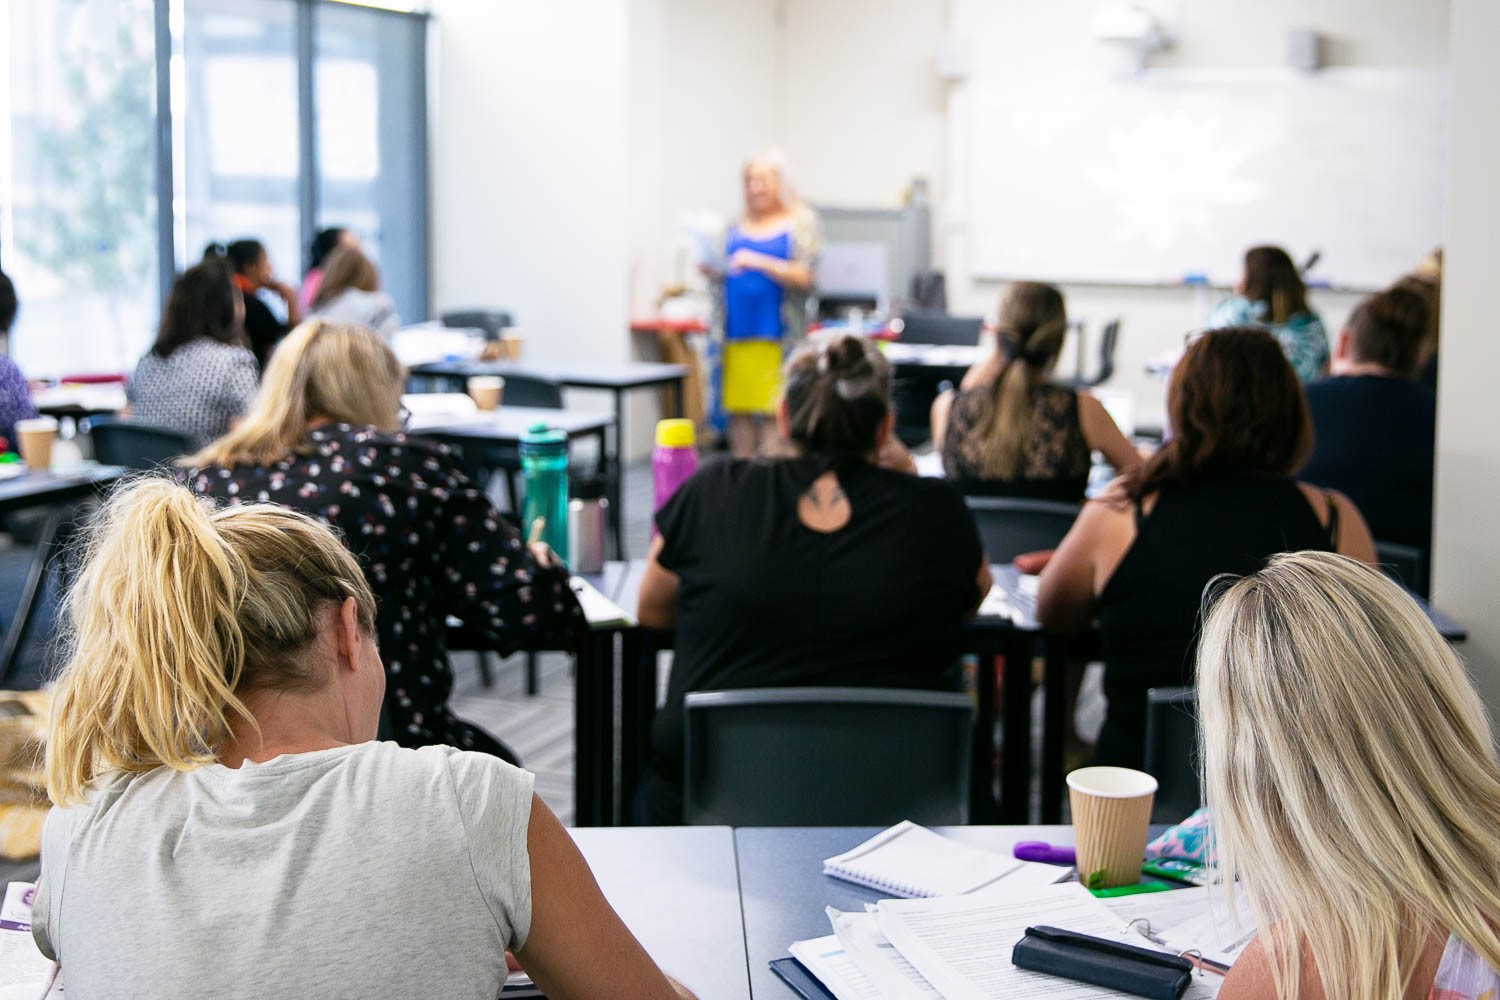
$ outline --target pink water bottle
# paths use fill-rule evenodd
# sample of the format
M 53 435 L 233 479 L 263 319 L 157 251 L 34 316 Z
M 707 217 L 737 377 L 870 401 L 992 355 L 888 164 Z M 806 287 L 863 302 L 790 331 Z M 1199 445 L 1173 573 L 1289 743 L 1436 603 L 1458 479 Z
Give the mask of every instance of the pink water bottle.
M 653 509 L 660 509 L 673 494 L 697 469 L 698 457 L 695 445 L 695 424 L 690 419 L 663 419 L 658 422 L 656 429 L 656 444 L 652 456 L 652 466 L 655 500 Z M 653 538 L 656 532 L 653 524 Z

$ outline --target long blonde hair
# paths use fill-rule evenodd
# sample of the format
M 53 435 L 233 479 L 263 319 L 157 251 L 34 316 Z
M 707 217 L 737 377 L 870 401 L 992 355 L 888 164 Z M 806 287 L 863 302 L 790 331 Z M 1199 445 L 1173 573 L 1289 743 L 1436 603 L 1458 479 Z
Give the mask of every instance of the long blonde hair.
M 1378 572 L 1346 556 L 1303 551 L 1274 557 L 1265 569 L 1230 585 L 1212 607 L 1200 640 L 1197 669 L 1203 777 L 1227 884 L 1241 876 L 1269 954 L 1279 997 L 1297 1000 L 1303 955 L 1313 956 L 1327 995 L 1400 1000 L 1431 934 L 1453 932 L 1490 965 L 1500 970 L 1500 846 L 1500 772 L 1485 711 L 1460 662 L 1414 601 Z
M 997 328 L 997 347 L 1006 361 L 978 420 L 975 433 L 982 442 L 978 472 L 981 479 L 1010 479 L 1017 476 L 1030 439 L 1032 415 L 1031 388 L 1057 358 L 1067 333 L 1067 318 L 1062 294 L 1055 286 L 1034 282 L 1015 282 L 1007 287 L 1001 298 Z
M 288 456 L 305 437 L 310 422 L 319 417 L 357 425 L 371 425 L 388 432 L 397 430 L 405 371 L 392 350 L 380 337 L 364 327 L 313 318 L 300 325 L 278 344 L 268 363 L 258 393 L 247 415 L 234 429 L 178 464 L 189 467 L 269 464 Z
M 182 486 L 152 476 L 118 489 L 89 529 L 82 571 L 65 600 L 65 640 L 68 656 L 58 680 L 50 723 L 45 771 L 49 796 L 59 805 L 80 801 L 90 780 L 111 772 L 141 772 L 164 766 L 183 771 L 215 760 L 236 716 L 254 724 L 239 694 L 248 690 L 314 688 L 326 680 L 305 662 L 305 649 L 317 637 L 317 617 L 329 604 L 355 598 L 362 629 L 374 631 L 375 599 L 357 563 L 330 528 L 312 518 L 274 505 L 246 505 L 212 511 Z

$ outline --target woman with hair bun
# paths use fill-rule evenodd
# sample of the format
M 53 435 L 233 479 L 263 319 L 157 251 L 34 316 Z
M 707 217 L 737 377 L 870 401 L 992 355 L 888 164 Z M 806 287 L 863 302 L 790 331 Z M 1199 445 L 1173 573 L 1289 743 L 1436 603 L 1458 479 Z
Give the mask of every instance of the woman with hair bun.
M 683 700 L 688 691 L 798 685 L 864 685 L 874 687 L 953 688 L 960 627 L 989 589 L 989 572 L 972 517 L 952 485 L 912 475 L 909 455 L 892 445 L 891 366 L 865 338 L 843 336 L 804 345 L 786 362 L 776 424 L 791 457 L 724 461 L 707 464 L 656 513 L 658 531 L 639 592 L 638 618 L 647 627 L 676 628 L 676 651 L 666 702 L 653 723 L 653 759 L 638 812 L 659 824 L 681 823 Z
M 1294 481 L 1311 447 L 1311 429 L 1303 389 L 1274 336 L 1261 328 L 1232 328 L 1205 332 L 1190 343 L 1173 371 L 1166 400 L 1172 436 L 1149 460 L 1128 472 L 1084 508 L 1041 576 L 1037 616 L 1048 629 L 1067 632 L 1098 624 L 1105 665 L 1104 688 L 1109 707 L 1095 751 L 1095 763 L 1140 768 L 1144 757 L 1147 693 L 1150 688 L 1192 685 L 1194 647 L 1204 586 L 1221 573 L 1254 573 L 1274 553 L 1312 549 L 1336 551 L 1374 562 L 1373 540 L 1357 508 L 1345 496 Z
M 958 391 L 942 393 L 934 402 L 931 415 L 934 443 L 942 453 L 945 475 L 967 492 L 1077 502 L 1083 500 L 1095 449 L 1121 473 L 1139 463 L 1140 456 L 1103 406 L 1091 393 L 1047 383 L 1066 339 L 1068 325 L 1062 294 L 1052 285 L 1025 281 L 1011 283 L 1002 295 L 998 316 L 996 353 L 968 370 Z
M 48 740 L 45 778 L 55 807 L 46 821 L 32 932 L 43 952 L 62 963 L 68 997 L 163 1000 L 207 996 L 495 999 L 506 981 L 509 950 L 550 998 L 688 997 L 662 974 L 610 908 L 565 829 L 533 792 L 533 776 L 491 756 L 439 746 L 413 750 L 374 741 L 386 682 L 376 638 L 376 599 L 355 560 L 329 528 L 309 517 L 268 503 L 211 510 L 181 486 L 150 478 L 116 493 L 95 525 L 82 570 L 68 598 L 68 658 L 58 681 Z
M 1222 1000 L 1358 998 L 1362 1000 L 1484 1000 L 1500 995 L 1500 858 L 1494 835 L 1500 827 L 1500 767 L 1488 718 L 1464 666 L 1415 602 L 1379 572 L 1352 559 L 1314 551 L 1277 556 L 1260 572 L 1215 588 L 1197 656 L 1199 730 L 1205 792 L 1226 892 L 1246 894 L 1260 931 L 1223 983 Z

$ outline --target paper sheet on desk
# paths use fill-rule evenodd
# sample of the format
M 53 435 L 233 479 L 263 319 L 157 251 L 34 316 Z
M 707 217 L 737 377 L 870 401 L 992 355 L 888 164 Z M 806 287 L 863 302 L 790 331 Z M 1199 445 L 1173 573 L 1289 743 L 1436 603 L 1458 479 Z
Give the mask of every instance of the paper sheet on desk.
M 1022 894 L 881 901 L 876 908 L 877 927 L 946 1000 L 1007 1000 L 1022 996 L 1048 997 L 1057 1000 L 1090 1000 L 1124 994 L 1015 968 L 1010 952 L 1029 926 L 1043 924 L 1119 939 L 1121 923 L 1079 884 L 1038 887 Z

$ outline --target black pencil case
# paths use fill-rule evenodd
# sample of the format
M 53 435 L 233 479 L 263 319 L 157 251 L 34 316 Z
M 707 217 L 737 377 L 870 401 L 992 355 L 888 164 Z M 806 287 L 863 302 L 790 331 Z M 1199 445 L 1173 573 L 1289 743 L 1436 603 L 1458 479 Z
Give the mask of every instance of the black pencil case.
M 1116 990 L 1152 1000 L 1179 1000 L 1190 982 L 1193 965 L 1186 959 L 1174 955 L 1048 926 L 1032 926 L 1013 948 L 1012 961 L 1016 967 Z

